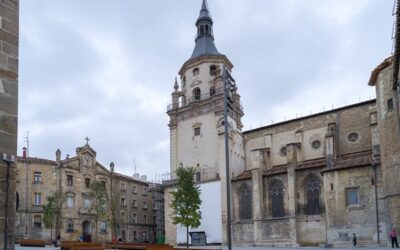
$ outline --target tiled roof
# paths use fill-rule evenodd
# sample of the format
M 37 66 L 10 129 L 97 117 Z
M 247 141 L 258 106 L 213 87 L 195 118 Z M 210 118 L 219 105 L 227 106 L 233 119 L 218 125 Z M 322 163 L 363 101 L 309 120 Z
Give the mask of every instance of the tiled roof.
M 375 86 L 376 82 L 380 72 L 387 67 L 390 66 L 393 60 L 393 58 L 392 56 L 387 58 L 372 71 L 371 74 L 368 84 L 370 86 Z

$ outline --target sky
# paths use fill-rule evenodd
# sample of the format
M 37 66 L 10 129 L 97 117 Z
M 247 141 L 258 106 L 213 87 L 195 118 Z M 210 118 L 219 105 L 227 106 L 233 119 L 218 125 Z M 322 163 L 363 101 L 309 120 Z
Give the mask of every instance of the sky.
M 97 161 L 108 168 L 110 162 L 115 162 L 115 171 L 128 175 L 138 173 L 147 175 L 148 180 L 159 181 L 169 170 L 169 132 L 166 108 L 171 101 L 174 79 L 183 63 L 189 59 L 193 50 L 196 30 L 195 23 L 201 7 L 201 0 L 31 0 L 20 0 L 19 109 L 18 147 L 20 156 L 29 133 L 29 156 L 54 160 L 56 150 L 61 149 L 63 159 L 68 155 L 75 156 L 75 149 L 86 144 L 84 138 L 90 137 L 89 145 L 97 152 Z M 392 52 L 393 0 L 209 0 L 208 4 L 214 21 L 214 38 L 219 52 L 225 54 L 234 65 L 233 72 L 244 109 L 243 131 L 375 98 L 375 90 L 367 85 L 371 71 Z

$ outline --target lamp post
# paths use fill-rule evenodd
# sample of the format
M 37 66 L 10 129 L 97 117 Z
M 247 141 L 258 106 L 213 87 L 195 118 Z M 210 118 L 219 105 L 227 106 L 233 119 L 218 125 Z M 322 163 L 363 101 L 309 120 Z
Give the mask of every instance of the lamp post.
M 231 182 L 229 166 L 229 137 L 228 132 L 229 134 L 228 115 L 228 96 L 229 92 L 236 88 L 235 81 L 226 68 L 223 64 L 223 68 L 222 77 L 223 79 L 224 97 L 223 101 L 224 105 L 224 129 L 225 151 L 226 175 L 227 209 L 227 230 L 228 250 L 232 249 L 231 226 Z
M 5 218 L 4 237 L 4 250 L 7 250 L 8 240 L 8 221 L 9 199 L 9 195 L 10 169 L 10 165 L 15 162 L 15 156 L 13 155 L 8 156 L 7 154 L 3 154 L 2 160 L 7 164 L 6 177 L 6 190 L 5 211 Z

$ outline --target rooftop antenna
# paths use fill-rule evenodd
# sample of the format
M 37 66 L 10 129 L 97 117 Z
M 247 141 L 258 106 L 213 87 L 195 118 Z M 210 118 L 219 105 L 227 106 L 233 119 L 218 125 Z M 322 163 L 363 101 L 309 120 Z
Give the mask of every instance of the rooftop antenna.
M 25 139 L 27 151 L 26 149 L 26 157 L 30 156 L 29 155 L 29 150 L 30 148 L 29 144 L 30 146 L 29 139 L 29 135 L 30 131 L 26 131 L 26 135 L 24 139 Z
M 136 160 L 134 156 L 133 160 L 134 172 L 136 175 L 137 171 Z

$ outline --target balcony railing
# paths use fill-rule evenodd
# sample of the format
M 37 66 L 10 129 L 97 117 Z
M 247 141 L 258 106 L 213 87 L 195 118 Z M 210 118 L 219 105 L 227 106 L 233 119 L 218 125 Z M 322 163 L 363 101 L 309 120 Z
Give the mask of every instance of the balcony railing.
M 189 105 L 192 103 L 200 101 L 205 100 L 213 96 L 223 93 L 223 88 L 218 88 L 214 90 L 216 91 L 214 92 L 210 92 L 202 94 L 198 96 L 194 96 L 194 95 L 188 98 L 185 99 L 187 100 L 183 100 L 178 102 L 178 106 L 176 108 L 172 103 L 167 106 L 167 111 L 173 110 L 173 109 L 177 108 L 181 108 Z

